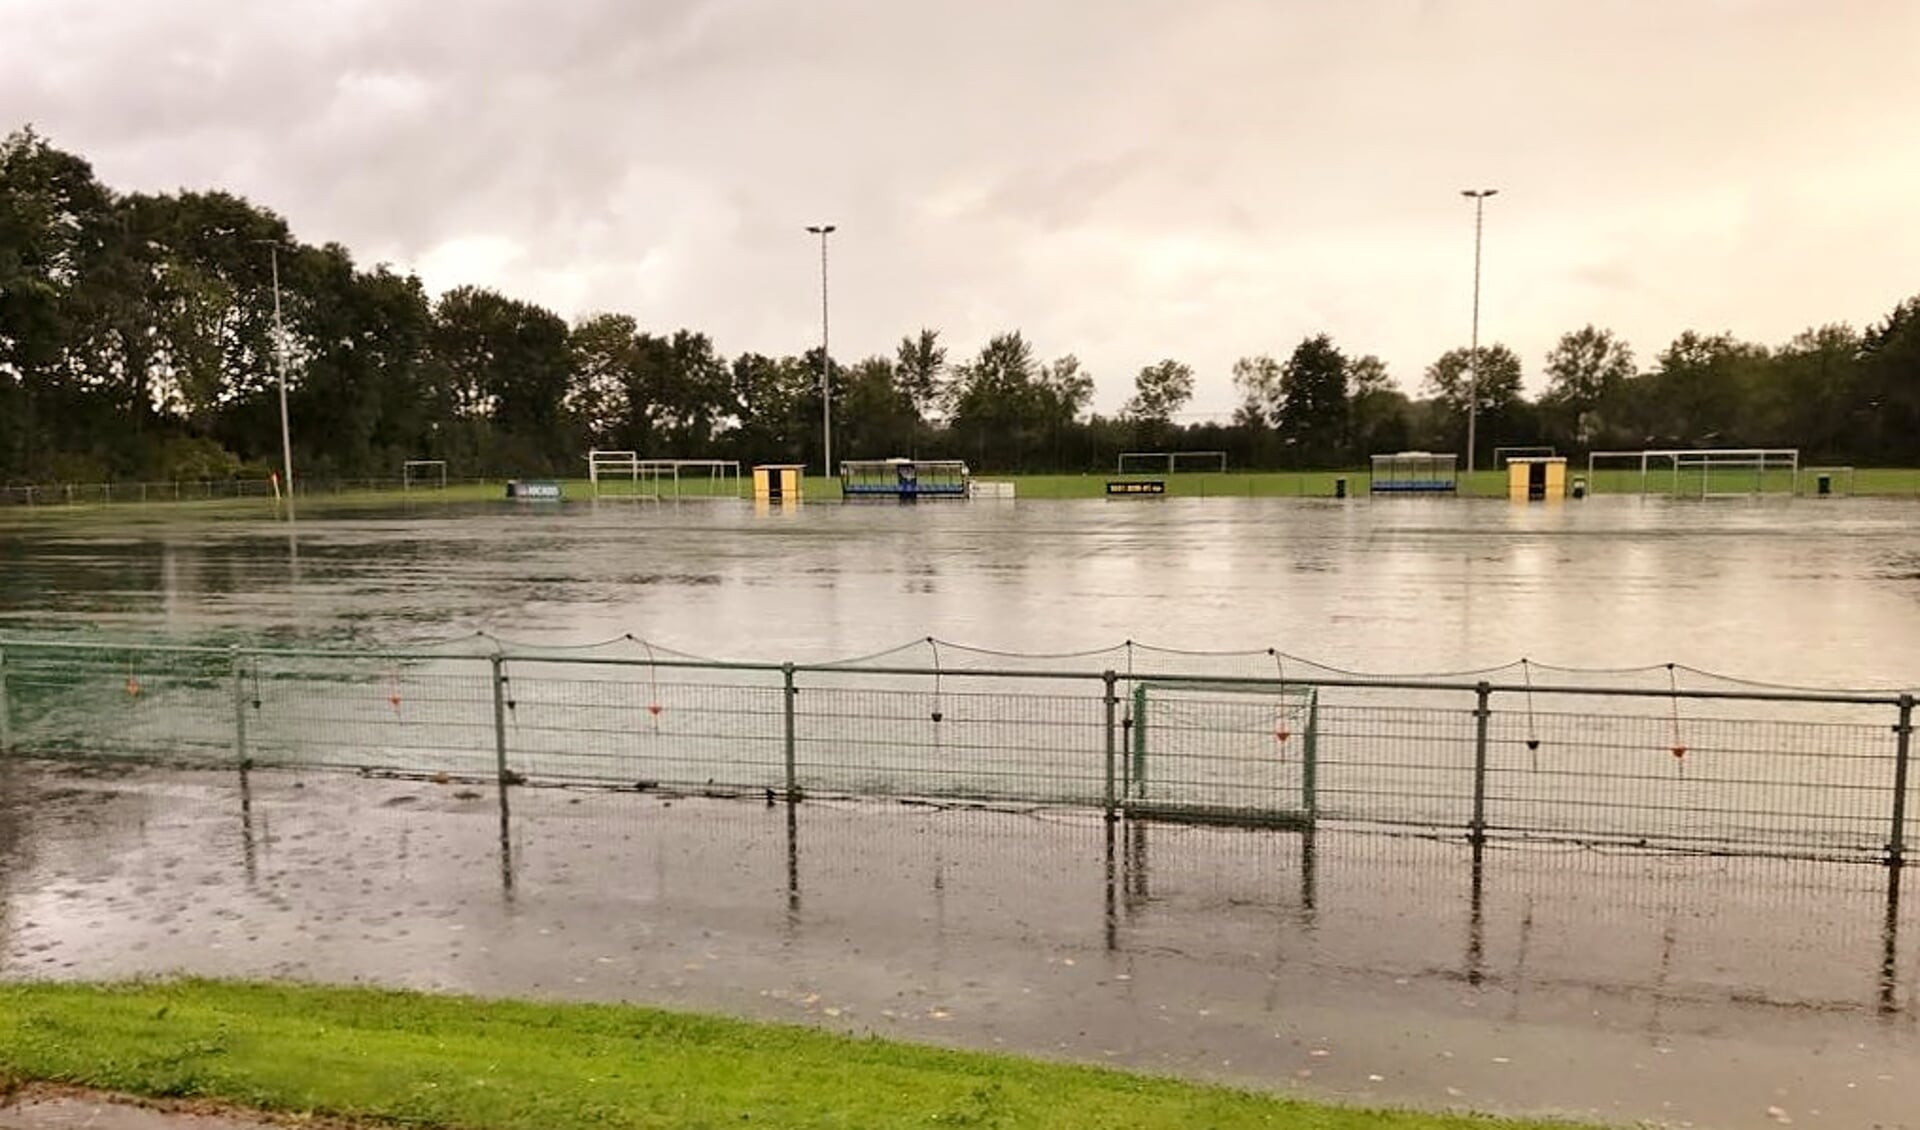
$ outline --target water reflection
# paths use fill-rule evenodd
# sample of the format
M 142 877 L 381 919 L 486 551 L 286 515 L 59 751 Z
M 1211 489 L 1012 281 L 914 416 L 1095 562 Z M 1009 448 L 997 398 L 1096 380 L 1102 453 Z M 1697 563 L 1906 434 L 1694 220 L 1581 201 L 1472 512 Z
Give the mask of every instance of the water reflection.
M 1882 959 L 1879 973 L 1880 1011 L 1889 1015 L 1900 1011 L 1898 975 L 1901 949 L 1899 941 L 1901 916 L 1900 911 L 1904 866 L 1896 859 L 1888 867 L 1886 903 L 1882 929 L 1883 937 Z
M 1341 506 L 1287 500 L 1177 499 L 1143 508 L 1072 502 L 872 508 L 814 505 L 762 518 L 748 505 L 573 507 L 539 514 L 493 505 L 314 516 L 299 524 L 190 516 L 75 515 L 58 523 L 0 514 L 0 624 L 82 623 L 107 630 L 274 633 L 397 644 L 482 630 L 542 642 L 583 642 L 629 631 L 707 654 L 814 659 L 869 652 L 927 634 L 1016 651 L 1060 652 L 1141 639 L 1187 648 L 1269 646 L 1364 669 L 1451 670 L 1509 661 L 1523 655 L 1561 664 L 1618 666 L 1670 662 L 1801 683 L 1896 682 L 1920 667 L 1920 581 L 1888 563 L 1920 558 L 1911 502 L 1884 500 L 1761 507 L 1610 498 L 1516 518 L 1508 504 L 1408 499 Z M 1783 637 L 1829 640 L 1820 650 L 1780 648 Z
M 1000 1015 L 1010 1027 L 982 1029 L 1019 1045 L 1051 1046 L 1054 1017 L 1094 1033 L 1157 1031 L 1239 1061 L 1291 1016 L 1358 1013 L 1353 1040 L 1383 998 L 1408 1015 L 1566 1028 L 1571 1048 L 1624 1030 L 1704 1041 L 1763 1025 L 1776 1034 L 1814 1018 L 1859 1043 L 1912 1035 L 1913 926 L 1899 868 L 1689 857 L 1358 834 L 1200 828 L 1068 812 L 1015 812 L 773 798 L 771 802 L 512 786 L 493 795 L 455 781 L 360 779 L 247 767 L 233 773 L 140 770 L 108 777 L 41 762 L 0 767 L 0 963 L 6 975 L 128 976 L 156 972 L 306 976 L 512 993 L 576 984 L 591 997 L 650 1000 L 709 975 L 731 987 L 865 1000 L 865 1018 L 923 994 L 929 1010 Z M 1215 1029 L 1191 1017 L 1228 1008 L 1250 1010 L 1242 1028 Z M 725 1008 L 730 997 L 687 1002 Z
M 751 908 L 769 887 L 754 875 L 761 857 L 779 895 L 776 920 L 789 943 L 819 928 L 840 936 L 862 919 L 918 921 L 933 960 L 979 933 L 986 914 L 1114 954 L 1174 947 L 1198 960 L 1238 960 L 1245 931 L 1289 936 L 1281 951 L 1379 972 L 1454 969 L 1468 986 L 1549 991 L 1569 983 L 1612 984 L 1656 999 L 1704 992 L 1846 1008 L 1848 980 L 1866 973 L 1855 1007 L 1890 1015 L 1903 1012 L 1903 867 L 1559 852 L 1350 833 L 1250 831 L 1152 824 L 1123 817 L 1055 825 L 1014 814 L 915 814 L 778 799 L 768 805 L 616 794 L 513 787 L 498 789 L 491 839 L 501 906 L 527 895 L 552 900 L 557 865 L 618 883 L 638 870 L 621 845 L 649 844 L 655 869 L 673 857 L 696 869 L 697 903 Z M 0 771 L 0 909 L 59 908 L 38 921 L 64 943 L 98 928 L 69 885 L 121 882 L 119 898 L 137 912 L 115 928 L 138 935 L 140 903 L 178 901 L 208 911 L 282 896 L 288 861 L 264 862 L 265 824 L 275 823 L 274 844 L 325 875 L 360 881 L 312 896 L 378 904 L 380 875 L 464 890 L 461 838 L 481 793 L 428 782 L 307 778 L 242 766 L 224 789 L 213 775 L 139 770 L 109 778 L 36 762 Z M 234 826 L 231 890 L 198 838 L 216 848 Z M 530 875 L 515 848 L 524 841 L 540 862 Z M 1851 977 L 1839 955 L 1865 939 Z M 811 868 L 800 867 L 802 834 L 814 843 Z M 740 846 L 768 834 L 769 855 Z M 1463 928 L 1449 954 L 1445 921 Z M 1391 925 L 1411 915 L 1427 921 L 1417 929 Z

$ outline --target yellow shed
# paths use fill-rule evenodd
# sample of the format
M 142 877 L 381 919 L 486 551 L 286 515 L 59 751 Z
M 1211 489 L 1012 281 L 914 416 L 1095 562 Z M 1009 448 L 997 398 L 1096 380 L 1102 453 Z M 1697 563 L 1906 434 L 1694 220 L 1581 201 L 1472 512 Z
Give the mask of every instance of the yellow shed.
M 1507 465 L 1509 476 L 1509 497 L 1514 501 L 1560 500 L 1566 495 L 1566 459 L 1562 457 L 1520 457 L 1510 459 Z
M 758 501 L 778 502 L 796 500 L 801 497 L 804 465 L 793 464 L 754 465 L 753 472 L 754 498 Z

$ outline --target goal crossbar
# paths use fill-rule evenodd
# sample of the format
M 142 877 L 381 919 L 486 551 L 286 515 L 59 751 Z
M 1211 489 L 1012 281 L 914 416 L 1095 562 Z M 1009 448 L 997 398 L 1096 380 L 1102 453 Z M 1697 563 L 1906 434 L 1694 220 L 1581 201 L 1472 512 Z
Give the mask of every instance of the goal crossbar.
M 1754 471 L 1751 490 L 1719 493 L 1760 493 L 1764 491 L 1768 471 L 1777 471 L 1789 475 L 1791 493 L 1798 494 L 1801 468 L 1799 448 L 1706 448 L 1593 451 L 1588 454 L 1587 472 L 1590 482 L 1594 481 L 1600 461 L 1635 461 L 1640 481 L 1640 494 L 1647 494 L 1651 474 L 1662 471 L 1671 473 L 1671 494 L 1681 494 L 1681 471 L 1698 472 L 1700 497 L 1715 493 L 1710 489 L 1712 472 L 1717 469 L 1732 470 L 1742 469 Z
M 1512 460 L 1522 458 L 1554 458 L 1559 454 L 1556 448 L 1550 445 L 1495 446 L 1493 454 L 1496 467 L 1504 467 Z
M 670 484 L 672 497 L 679 498 L 684 472 L 697 481 L 703 472 L 708 484 L 707 496 L 721 496 L 730 481 L 735 497 L 742 491 L 741 464 L 738 460 L 643 458 L 635 451 L 591 449 L 588 454 L 589 476 L 595 496 L 601 495 L 601 479 L 626 480 L 632 497 L 661 498 Z
M 1129 472 L 1129 463 L 1145 464 L 1145 468 L 1134 468 L 1152 470 L 1156 462 L 1164 473 L 1170 474 L 1180 470 L 1181 461 L 1207 464 L 1200 469 L 1221 472 L 1227 471 L 1227 452 L 1218 450 L 1179 450 L 1175 451 L 1141 451 L 1120 453 L 1116 463 L 1116 473 L 1125 474 Z
M 402 480 L 403 491 L 412 489 L 416 482 L 425 482 L 437 478 L 437 486 L 443 490 L 447 484 L 447 464 L 445 460 L 429 459 L 404 460 Z

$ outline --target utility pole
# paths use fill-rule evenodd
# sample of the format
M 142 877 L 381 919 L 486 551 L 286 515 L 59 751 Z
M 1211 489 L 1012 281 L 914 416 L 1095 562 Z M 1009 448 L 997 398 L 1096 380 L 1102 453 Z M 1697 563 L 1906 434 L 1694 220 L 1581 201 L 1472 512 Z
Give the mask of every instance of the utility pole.
M 264 241 L 269 243 L 271 264 L 274 307 L 275 351 L 278 374 L 280 427 L 283 451 L 283 469 L 287 519 L 291 524 L 295 519 L 294 484 L 291 453 L 287 390 L 286 347 L 277 263 L 277 253 L 280 246 L 277 241 Z
M 1463 189 L 1460 194 L 1475 201 L 1474 281 L 1470 349 L 1469 410 L 1467 441 L 1467 471 L 1470 476 L 1475 471 L 1476 432 L 1480 355 L 1478 347 L 1478 323 L 1480 296 L 1482 230 L 1484 201 L 1497 193 L 1498 189 Z
M 822 352 L 820 385 L 823 405 L 823 420 L 824 474 L 831 479 L 834 473 L 832 457 L 828 284 L 828 235 L 837 230 L 834 224 L 808 225 L 807 232 L 820 236 Z

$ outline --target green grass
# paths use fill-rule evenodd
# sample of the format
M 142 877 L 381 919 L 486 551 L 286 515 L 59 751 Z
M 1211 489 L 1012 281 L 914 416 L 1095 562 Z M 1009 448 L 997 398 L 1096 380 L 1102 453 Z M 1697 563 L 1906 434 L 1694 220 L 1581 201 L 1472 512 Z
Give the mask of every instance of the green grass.
M 1334 497 L 1336 480 L 1346 478 L 1350 497 L 1366 497 L 1370 478 L 1364 469 L 1338 471 L 1187 472 L 1120 476 L 1106 472 L 1070 474 L 981 474 L 979 478 L 1015 482 L 1018 499 L 1092 499 L 1105 497 L 1106 482 L 1116 478 L 1164 478 L 1168 497 Z M 281 512 L 273 498 L 253 498 L 135 502 L 85 502 L 0 508 L 0 524 L 14 524 L 69 515 L 190 513 L 222 517 L 274 517 Z M 317 515 L 357 509 L 429 509 L 446 504 L 504 503 L 504 483 L 462 483 L 442 489 L 373 489 L 301 496 L 298 513 Z M 1850 472 L 1831 472 L 1837 495 L 1920 498 L 1920 468 L 1865 468 Z M 1640 494 L 1643 484 L 1637 469 L 1620 469 L 1617 464 L 1593 474 L 1590 484 L 1595 494 Z M 1460 475 L 1459 494 L 1499 499 L 1508 491 L 1504 471 L 1482 470 Z M 1742 494 L 1752 489 L 1753 472 L 1730 469 L 1714 471 L 1710 486 L 1714 493 Z M 804 499 L 836 502 L 840 497 L 838 479 L 810 475 L 803 483 Z M 735 488 L 697 477 L 682 482 L 679 497 L 697 500 L 717 493 L 730 498 Z M 1671 472 L 1649 474 L 1644 487 L 1650 495 L 1667 495 L 1675 490 Z M 565 498 L 573 503 L 594 498 L 591 484 L 583 479 L 564 481 Z M 1765 492 L 1781 497 L 1793 488 L 1789 472 L 1768 472 Z M 1684 497 L 1700 493 L 1700 473 L 1691 469 L 1682 474 L 1679 493 Z M 1811 496 L 1817 469 L 1802 469 L 1800 493 Z M 1569 476 L 1586 476 L 1584 461 L 1570 463 Z M 631 484 L 614 484 L 603 497 L 616 498 Z M 534 510 L 546 504 L 527 503 Z M 750 481 L 739 488 L 750 492 Z
M 185 980 L 99 986 L 41 983 L 0 984 L 0 1081 L 61 1083 L 145 1097 L 205 1100 L 253 1109 L 423 1127 L 505 1128 L 786 1126 L 791 1127 L 967 1126 L 1061 1130 L 1097 1127 L 1281 1127 L 1302 1130 L 1536 1130 L 1553 1124 L 1328 1107 L 1229 1089 L 1115 1072 L 626 1006 L 510 1002 L 365 989 Z

